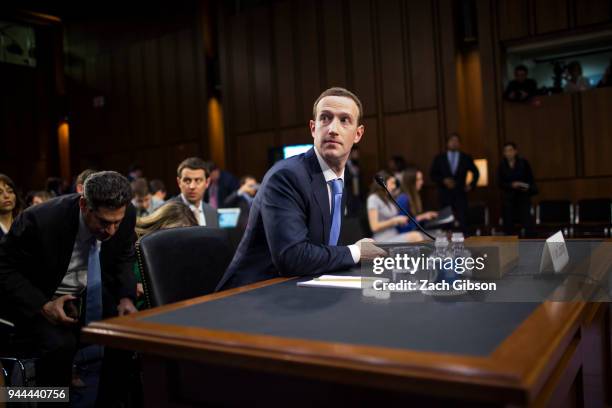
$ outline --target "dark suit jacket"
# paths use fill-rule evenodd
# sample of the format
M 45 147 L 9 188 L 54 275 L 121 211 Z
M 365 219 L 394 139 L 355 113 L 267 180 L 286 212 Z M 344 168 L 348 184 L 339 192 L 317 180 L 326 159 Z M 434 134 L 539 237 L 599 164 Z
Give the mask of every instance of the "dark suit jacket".
M 517 156 L 514 168 L 511 168 L 506 158 L 503 158 L 498 169 L 498 182 L 499 186 L 502 190 L 504 199 L 511 199 L 516 196 L 529 195 L 529 196 L 537 193 L 537 189 L 529 162 L 525 159 Z M 516 182 L 514 181 L 524 182 L 530 185 L 529 190 L 525 191 L 519 190 L 512 188 L 512 182 Z
M 239 180 L 232 174 L 221 169 L 219 178 L 217 182 L 217 202 L 220 209 L 222 207 L 226 198 L 240 187 Z M 205 192 L 204 196 L 204 200 L 206 203 L 210 203 L 210 187 Z
M 79 226 L 80 209 L 78 205 L 80 194 L 71 194 L 59 197 L 29 208 L 20 214 L 14 222 L 8 234 L 0 243 L 0 313 L 11 320 L 29 319 L 41 311 L 42 306 L 52 298 L 67 271 Z M 124 218 L 114 236 L 101 244 L 100 261 L 102 273 L 104 316 L 116 315 L 116 306 L 120 298 L 127 297 L 134 299 L 136 294 L 136 283 L 133 268 L 135 257 L 134 245 L 136 238 L 135 231 L 136 209 L 129 203 Z
M 207 227 L 219 227 L 219 223 L 217 210 L 206 203 L 202 201 L 202 206 Z M 180 194 L 167 201 L 176 201 L 184 203 L 182 199 Z
M 443 206 L 448 195 L 465 195 L 465 183 L 467 172 L 470 171 L 474 174 L 471 183 L 472 188 L 475 187 L 479 178 L 479 172 L 471 156 L 463 152 L 459 152 L 459 160 L 455 174 L 453 176 L 446 151 L 436 156 L 433 161 L 430 173 L 431 179 L 435 182 L 438 187 Z M 455 182 L 455 187 L 452 191 L 446 188 L 442 180 L 448 177 L 453 178 Z
M 294 276 L 313 275 L 350 268 L 354 265 L 350 250 L 345 246 L 328 246 L 331 223 L 331 218 L 327 186 L 315 153 L 312 149 L 307 152 L 276 163 L 266 174 L 251 208 L 247 230 L 228 269 L 219 284 L 217 290 L 226 289 L 280 276 Z M 343 209 L 346 205 L 346 195 L 343 193 Z
M 241 230 L 245 230 L 248 223 L 248 219 L 250 211 L 250 205 L 248 201 L 242 196 L 238 194 L 238 191 L 235 191 L 226 198 L 223 203 L 223 208 L 236 208 L 236 207 L 241 209 L 240 213 L 237 227 L 241 229 Z

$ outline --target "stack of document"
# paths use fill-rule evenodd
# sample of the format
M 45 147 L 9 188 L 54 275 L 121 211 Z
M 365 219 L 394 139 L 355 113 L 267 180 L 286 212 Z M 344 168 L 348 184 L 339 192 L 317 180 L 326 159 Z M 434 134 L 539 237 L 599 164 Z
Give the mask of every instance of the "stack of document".
M 297 283 L 297 286 L 304 287 L 316 287 L 335 288 L 339 288 L 362 289 L 362 283 L 375 280 L 377 278 L 369 277 L 352 276 L 342 275 L 323 275 L 311 280 Z

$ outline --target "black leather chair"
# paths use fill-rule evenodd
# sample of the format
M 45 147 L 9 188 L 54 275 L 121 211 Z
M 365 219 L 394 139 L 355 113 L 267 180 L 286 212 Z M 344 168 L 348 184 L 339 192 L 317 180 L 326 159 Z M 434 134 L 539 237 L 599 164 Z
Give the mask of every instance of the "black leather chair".
M 606 198 L 599 198 L 595 199 L 584 199 L 577 202 L 576 211 L 574 233 L 575 237 L 583 237 L 606 238 L 611 236 L 612 232 L 612 199 Z
M 161 230 L 153 233 L 142 238 L 137 245 L 137 251 L 139 266 L 142 273 L 146 307 L 155 307 L 207 294 L 212 293 L 223 275 L 231 260 L 233 252 L 226 230 L 207 227 L 186 227 Z
M 536 228 L 537 234 L 541 237 L 546 237 L 555 232 L 561 230 L 566 237 L 570 237 L 573 236 L 573 230 L 572 226 L 574 217 L 574 207 L 570 200 L 547 200 L 539 202 L 536 208 Z
M 490 234 L 490 230 L 489 207 L 484 203 L 481 202 L 477 203 L 472 203 L 468 208 L 467 215 L 468 231 L 469 235 L 474 235 L 478 236 Z
M 26 356 L 21 353 L 14 352 L 14 327 L 12 323 L 6 320 L 0 319 L 0 376 L 6 386 L 36 386 L 35 373 L 35 364 L 36 358 L 32 356 Z

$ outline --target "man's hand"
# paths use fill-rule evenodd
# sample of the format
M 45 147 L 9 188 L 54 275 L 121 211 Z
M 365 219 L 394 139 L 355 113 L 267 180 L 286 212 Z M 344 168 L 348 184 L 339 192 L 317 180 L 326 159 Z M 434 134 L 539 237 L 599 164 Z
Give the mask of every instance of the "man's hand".
M 377 257 L 383 257 L 387 255 L 387 252 L 383 249 L 376 246 L 374 240 L 370 238 L 364 238 L 354 243 L 359 246 L 361 252 L 360 261 L 373 259 Z
M 122 316 L 137 312 L 138 311 L 130 298 L 122 298 L 119 303 L 117 307 L 117 309 L 119 316 Z
M 455 182 L 453 178 L 448 177 L 443 179 L 443 183 L 446 187 L 448 189 L 454 189 L 455 187 Z
M 51 323 L 55 325 L 61 324 L 62 325 L 73 325 L 77 323 L 77 319 L 72 318 L 67 316 L 64 310 L 64 305 L 66 301 L 78 299 L 74 296 L 70 295 L 63 295 L 54 300 L 50 301 L 45 304 L 41 310 L 42 315 Z
M 434 219 L 438 216 L 438 212 L 434 211 L 428 211 L 423 213 L 418 216 L 417 217 L 419 221 L 424 220 L 430 220 Z
M 136 290 L 137 296 L 136 294 L 137 299 L 141 298 L 144 294 L 144 288 L 142 283 L 137 283 Z

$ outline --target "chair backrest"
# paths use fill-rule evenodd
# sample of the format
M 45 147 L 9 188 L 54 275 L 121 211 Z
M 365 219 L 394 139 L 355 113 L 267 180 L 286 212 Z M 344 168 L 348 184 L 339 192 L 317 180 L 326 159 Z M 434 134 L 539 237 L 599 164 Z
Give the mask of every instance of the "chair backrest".
M 576 218 L 575 220 L 576 224 L 583 223 L 591 223 L 612 224 L 612 200 L 608 198 L 600 198 L 596 199 L 586 199 L 578 201 L 576 208 Z
M 571 224 L 573 220 L 573 206 L 570 200 L 546 200 L 539 203 L 536 208 L 536 224 Z
M 142 238 L 137 246 L 138 260 L 142 275 L 146 301 L 148 307 L 154 307 L 207 294 L 212 293 L 223 275 L 231 260 L 233 253 L 226 231 L 218 228 L 204 227 L 186 227 L 169 229 L 158 231 Z

